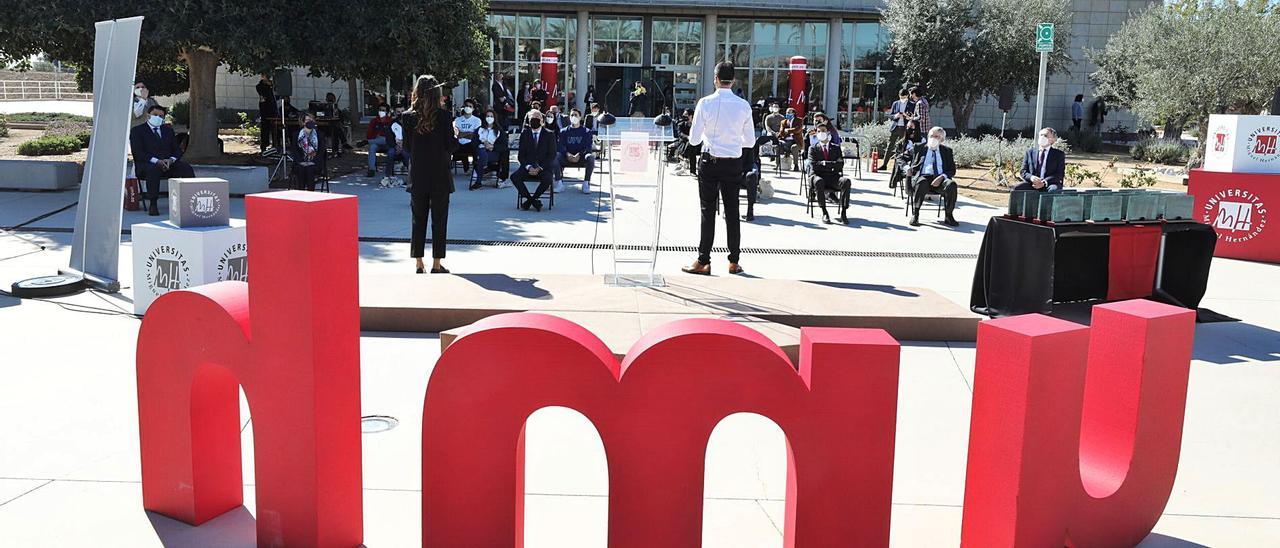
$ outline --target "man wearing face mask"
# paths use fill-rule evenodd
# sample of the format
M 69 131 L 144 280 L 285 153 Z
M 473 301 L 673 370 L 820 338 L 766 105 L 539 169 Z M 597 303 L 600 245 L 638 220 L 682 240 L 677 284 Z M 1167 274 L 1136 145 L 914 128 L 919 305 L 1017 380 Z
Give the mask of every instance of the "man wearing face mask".
M 471 172 L 471 163 L 477 155 L 477 133 L 482 124 L 481 118 L 474 115 L 475 103 L 473 99 L 468 98 L 463 102 L 462 115 L 454 119 L 453 124 L 457 132 L 459 147 L 455 154 L 456 158 L 461 156 L 463 172 Z
M 148 121 L 148 112 L 151 107 L 157 105 L 157 102 L 149 96 L 149 91 L 145 83 L 140 81 L 135 84 L 132 108 L 132 113 L 131 128 L 144 124 Z
M 779 142 L 779 155 L 784 156 L 789 156 L 791 160 L 792 171 L 799 171 L 801 151 L 799 144 L 803 142 L 804 136 L 804 121 L 798 117 L 794 108 L 787 108 L 778 138 Z
M 594 132 L 583 125 L 581 114 L 577 107 L 570 110 L 569 126 L 560 131 L 558 141 L 558 160 L 555 167 L 556 174 L 555 179 L 559 186 L 563 186 L 563 171 L 566 166 L 583 166 L 585 171 L 581 187 L 582 194 L 589 193 L 591 176 L 594 168 L 595 158 L 592 151 Z
M 1013 188 L 1016 190 L 1034 190 L 1042 192 L 1061 192 L 1065 173 L 1065 153 L 1061 150 L 1053 148 L 1057 138 L 1056 131 L 1050 127 L 1046 127 L 1039 132 L 1037 146 L 1033 147 L 1025 153 L 1020 172 L 1020 176 L 1023 182 Z
M 910 172 L 913 177 L 914 191 L 913 196 L 911 226 L 919 226 L 919 211 L 927 195 L 931 193 L 943 195 L 945 215 L 944 225 L 954 227 L 960 226 L 953 216 L 958 193 L 954 180 L 956 169 L 952 150 L 942 144 L 946 138 L 946 132 L 940 127 L 932 127 L 925 147 L 915 147 Z
M 553 170 L 557 148 L 556 135 L 543 127 L 543 114 L 537 110 L 531 110 L 526 117 L 528 129 L 520 133 L 518 156 L 520 165 L 510 177 L 521 198 L 520 209 L 528 211 L 530 208 L 541 211 L 543 205 L 540 198 L 553 184 Z M 529 178 L 536 178 L 539 182 L 535 191 L 531 194 L 525 182 Z
M 841 146 L 831 144 L 832 137 L 828 127 L 817 127 L 815 134 L 817 143 L 809 149 L 809 162 L 812 167 L 810 185 L 821 210 L 824 223 L 830 224 L 831 220 L 826 205 L 828 192 L 838 194 L 840 207 L 839 223 L 847 224 L 847 212 L 851 187 L 851 180 L 842 174 L 844 161 Z
M 137 177 L 146 182 L 145 198 L 149 203 L 148 215 L 155 216 L 160 214 L 158 207 L 159 185 L 161 179 L 195 177 L 192 167 L 181 160 L 182 153 L 172 127 L 165 124 L 166 108 L 157 104 L 149 107 L 147 123 L 132 128 L 130 132 L 130 146 Z
M 377 162 L 377 154 L 379 150 L 388 151 L 389 165 L 394 166 L 393 156 L 390 151 L 394 148 L 396 141 L 391 128 L 393 120 L 386 106 L 381 104 L 378 108 L 377 117 L 370 121 L 366 133 L 366 138 L 368 142 L 368 165 L 366 177 L 375 177 Z

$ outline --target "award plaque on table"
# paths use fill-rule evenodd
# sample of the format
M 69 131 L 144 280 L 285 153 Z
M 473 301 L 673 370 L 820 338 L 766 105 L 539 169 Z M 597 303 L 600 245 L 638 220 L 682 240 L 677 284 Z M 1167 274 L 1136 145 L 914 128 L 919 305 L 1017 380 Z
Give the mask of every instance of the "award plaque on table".
M 1039 198 L 1037 220 L 1048 223 L 1068 223 L 1084 221 L 1084 196 L 1077 193 L 1045 193 Z
M 1157 220 L 1159 216 L 1159 196 L 1157 192 L 1139 191 L 1137 192 L 1123 194 L 1123 217 L 1126 222 L 1144 222 Z
M 1195 196 L 1187 194 L 1170 192 L 1159 194 L 1159 209 L 1160 217 L 1167 221 L 1192 221 L 1192 216 Z
M 1084 195 L 1085 219 L 1096 223 L 1123 222 L 1123 197 L 1118 193 L 1107 191 L 1100 192 L 1090 192 Z

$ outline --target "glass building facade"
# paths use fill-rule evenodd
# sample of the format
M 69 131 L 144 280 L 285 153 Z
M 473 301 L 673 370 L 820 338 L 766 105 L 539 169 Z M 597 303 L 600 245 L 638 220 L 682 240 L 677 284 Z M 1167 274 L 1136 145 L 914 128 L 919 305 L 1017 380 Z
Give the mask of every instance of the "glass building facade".
M 901 79 L 887 61 L 888 36 L 877 20 L 841 19 L 806 17 L 721 17 L 714 19 L 714 28 L 708 28 L 710 19 L 704 14 L 624 14 L 589 11 L 585 28 L 579 29 L 577 13 L 505 11 L 497 6 L 488 19 L 497 32 L 490 63 L 493 70 L 506 74 L 509 88 L 517 91 L 540 77 L 540 50 L 553 49 L 560 53 L 558 77 L 564 100 L 581 107 L 575 94 L 581 75 L 594 88 L 596 101 L 606 103 L 613 112 L 625 112 L 627 95 L 636 80 L 645 82 L 652 103 L 645 109 L 652 113 L 664 105 L 679 109 L 691 107 L 709 86 L 705 85 L 706 66 L 727 58 L 738 67 L 737 86 L 741 95 L 754 103 L 773 97 L 787 97 L 790 86 L 789 58 L 803 55 L 808 61 L 808 95 L 811 107 L 836 112 L 841 125 L 881 118 L 895 98 Z M 585 71 L 576 68 L 578 32 L 586 32 L 588 66 Z M 839 25 L 839 64 L 828 63 L 833 25 Z M 488 85 L 469 88 L 468 93 L 488 100 Z M 600 10 L 619 10 L 618 4 L 601 4 Z M 837 104 L 827 105 L 824 100 L 835 95 Z M 827 85 L 839 86 L 834 95 Z

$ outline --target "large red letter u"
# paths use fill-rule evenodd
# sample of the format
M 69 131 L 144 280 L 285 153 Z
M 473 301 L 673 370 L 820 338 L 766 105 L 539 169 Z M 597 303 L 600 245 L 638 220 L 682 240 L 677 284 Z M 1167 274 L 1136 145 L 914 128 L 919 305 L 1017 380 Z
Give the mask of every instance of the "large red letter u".
M 259 546 L 354 546 L 362 543 L 361 464 L 357 276 L 356 198 L 296 192 L 246 197 L 246 211 L 252 283 L 225 282 L 164 295 L 149 308 L 140 331 L 136 350 L 144 508 L 196 525 L 243 504 L 238 386 L 243 385 L 252 412 L 256 471 L 257 542 Z
M 1134 546 L 1146 536 L 1159 518 L 1171 492 L 1178 464 L 1194 326 L 1194 311 L 1137 299 L 1093 307 L 1092 328 L 1033 314 L 984 322 L 979 328 L 971 429 L 962 528 L 962 545 L 973 548 L 1091 546 Z

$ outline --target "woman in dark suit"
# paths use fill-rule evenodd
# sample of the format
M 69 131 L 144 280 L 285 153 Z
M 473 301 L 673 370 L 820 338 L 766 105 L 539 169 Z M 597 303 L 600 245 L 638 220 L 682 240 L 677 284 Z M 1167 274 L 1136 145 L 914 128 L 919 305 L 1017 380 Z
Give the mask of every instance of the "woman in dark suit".
M 404 144 L 410 160 L 409 181 L 412 214 L 411 255 L 416 261 L 416 273 L 423 273 L 425 269 L 423 261 L 428 214 L 430 215 L 433 246 L 433 263 L 430 273 L 446 273 L 450 272 L 440 263 L 445 256 L 449 197 L 455 191 L 451 170 L 451 156 L 459 146 L 451 115 L 445 108 L 440 86 L 434 76 L 424 75 L 417 78 L 412 98 L 412 108 L 401 116 L 401 124 L 404 129 Z

